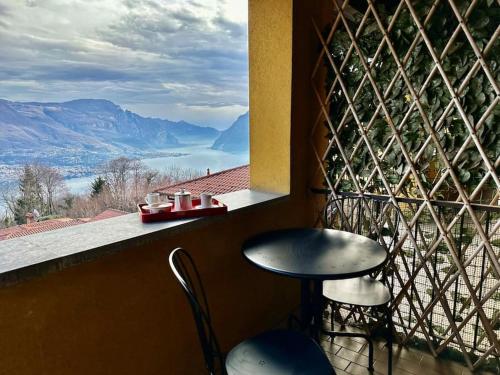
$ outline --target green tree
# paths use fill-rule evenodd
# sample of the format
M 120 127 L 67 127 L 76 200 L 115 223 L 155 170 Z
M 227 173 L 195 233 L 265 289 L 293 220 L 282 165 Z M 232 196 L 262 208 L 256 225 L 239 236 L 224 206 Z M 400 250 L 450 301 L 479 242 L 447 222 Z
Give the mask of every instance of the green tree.
M 31 165 L 25 165 L 19 180 L 19 196 L 16 200 L 14 206 L 14 219 L 18 225 L 26 223 L 26 214 L 36 209 L 40 210 L 43 205 L 42 192 L 40 183 Z
M 91 186 L 91 191 L 90 195 L 92 198 L 96 198 L 98 196 L 102 193 L 106 186 L 106 180 L 100 176 L 98 176 L 92 181 Z
M 0 228 L 6 228 L 15 225 L 15 223 L 13 220 L 13 218 L 6 213 L 6 214 L 0 217 Z

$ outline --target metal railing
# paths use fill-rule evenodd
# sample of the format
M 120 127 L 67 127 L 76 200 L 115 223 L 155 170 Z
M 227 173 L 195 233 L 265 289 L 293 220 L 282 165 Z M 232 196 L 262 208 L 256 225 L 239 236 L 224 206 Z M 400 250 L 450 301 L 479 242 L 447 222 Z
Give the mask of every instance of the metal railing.
M 458 267 L 447 245 L 440 240 L 441 234 L 426 208 L 411 227 L 414 241 L 409 240 L 405 226 L 400 224 L 397 230 L 399 239 L 390 250 L 393 270 L 390 275 L 393 298 L 394 323 L 401 335 L 403 344 L 417 340 L 431 340 L 431 351 L 437 354 L 451 348 L 460 351 L 463 347 L 467 348 L 470 359 L 476 362 L 480 358 L 494 357 L 485 327 L 485 323 L 478 311 L 479 305 L 486 316 L 486 322 L 497 335 L 500 331 L 500 280 L 486 253 L 485 247 L 477 233 L 475 225 L 466 212 L 448 232 L 449 237 L 460 260 Z M 500 259 L 500 233 L 497 229 L 500 221 L 500 207 L 478 204 L 471 204 L 484 230 L 495 250 L 496 258 Z M 451 221 L 460 210 L 462 204 L 446 201 L 430 201 L 443 223 Z M 421 199 L 397 197 L 396 201 L 402 215 L 408 222 L 425 202 Z M 474 304 L 464 280 L 464 274 L 468 276 L 480 305 Z M 366 193 L 365 196 L 373 200 L 390 201 L 390 196 Z M 311 189 L 316 193 L 330 195 L 329 189 Z M 356 192 L 336 193 L 340 196 L 358 195 Z M 362 321 L 350 311 L 347 315 L 352 319 Z M 434 280 L 439 280 L 439 289 L 435 288 Z M 456 326 L 449 324 L 450 315 Z M 423 259 L 428 271 L 424 271 Z

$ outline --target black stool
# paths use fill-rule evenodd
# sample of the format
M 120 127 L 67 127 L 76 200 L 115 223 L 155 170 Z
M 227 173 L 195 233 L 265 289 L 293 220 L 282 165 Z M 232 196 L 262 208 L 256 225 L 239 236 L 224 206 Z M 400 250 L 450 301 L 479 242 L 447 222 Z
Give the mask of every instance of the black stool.
M 388 252 L 396 242 L 400 217 L 400 209 L 389 201 L 387 197 L 365 196 L 355 194 L 343 193 L 346 195 L 339 194 L 327 202 L 324 212 L 326 227 L 350 232 L 366 236 L 381 243 Z M 363 313 L 362 308 L 383 309 L 387 325 L 388 367 L 388 374 L 392 375 L 392 342 L 393 326 L 390 305 L 392 294 L 386 277 L 392 262 L 387 265 L 380 272 L 380 279 L 370 276 L 366 276 L 341 280 L 329 280 L 323 282 L 323 296 L 331 307 L 331 331 L 323 331 L 333 338 L 337 336 L 352 337 L 361 337 L 367 339 L 369 346 L 369 370 L 373 372 L 373 343 L 369 334 L 346 332 L 339 332 L 334 330 L 334 321 L 336 313 L 335 304 L 349 305 L 353 309 L 359 309 L 361 317 Z

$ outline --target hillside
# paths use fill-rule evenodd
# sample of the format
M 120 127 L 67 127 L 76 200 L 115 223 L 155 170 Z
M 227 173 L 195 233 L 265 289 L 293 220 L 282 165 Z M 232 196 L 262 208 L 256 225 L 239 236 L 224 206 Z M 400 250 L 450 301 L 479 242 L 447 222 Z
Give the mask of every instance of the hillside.
M 213 144 L 211 148 L 217 150 L 234 153 L 244 152 L 249 150 L 249 113 L 247 112 L 239 117 L 229 128 L 223 131 Z
M 211 142 L 219 135 L 219 131 L 213 128 L 199 126 L 183 122 L 173 122 L 168 120 L 153 118 L 147 118 L 126 110 L 107 100 L 83 99 L 60 103 L 25 103 L 0 100 L 0 150 L 40 150 L 52 147 L 107 152 L 149 150 L 174 147 L 195 142 Z

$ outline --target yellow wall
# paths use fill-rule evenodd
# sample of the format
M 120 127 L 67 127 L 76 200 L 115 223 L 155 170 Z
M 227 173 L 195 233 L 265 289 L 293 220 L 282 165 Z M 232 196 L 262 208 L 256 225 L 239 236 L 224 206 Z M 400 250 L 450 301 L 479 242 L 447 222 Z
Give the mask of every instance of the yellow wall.
M 250 152 L 251 186 L 256 189 L 285 193 L 290 193 L 290 135 L 291 113 L 291 90 L 292 70 L 291 66 L 292 52 L 292 0 L 275 0 L 271 1 L 257 0 L 249 0 L 249 79 L 250 91 L 249 95 L 250 105 Z
M 225 351 L 248 336 L 277 325 L 299 302 L 299 282 L 258 270 L 244 261 L 240 252 L 241 243 L 251 235 L 272 229 L 313 225 L 315 217 L 307 184 L 315 169 L 309 142 L 309 128 L 316 114 L 315 101 L 310 89 L 310 73 L 317 47 L 310 20 L 311 0 L 294 1 L 293 18 L 291 0 L 250 0 L 250 61 L 251 171 L 252 187 L 292 193 L 288 199 L 205 222 L 203 227 L 167 236 L 148 245 L 136 246 L 85 264 L 75 266 L 12 286 L 0 289 L 0 375 L 108 375 L 203 374 L 203 364 L 191 315 L 185 298 L 171 275 L 167 265 L 167 256 L 172 247 L 183 246 L 192 253 L 204 279 L 212 309 L 215 328 Z
M 91 375 L 203 374 L 202 356 L 188 304 L 170 272 L 167 261 L 168 252 L 180 244 L 190 251 L 200 269 L 212 308 L 214 325 L 223 349 L 227 350 L 246 337 L 276 326 L 299 301 L 299 282 L 261 271 L 244 260 L 239 250 L 243 240 L 251 235 L 274 228 L 305 225 L 303 220 L 291 214 L 288 202 L 280 202 L 273 206 L 231 216 L 224 220 L 209 221 L 205 227 L 172 236 L 141 247 L 134 247 L 92 262 L 72 267 L 7 288 L 0 289 L 0 375 Z

